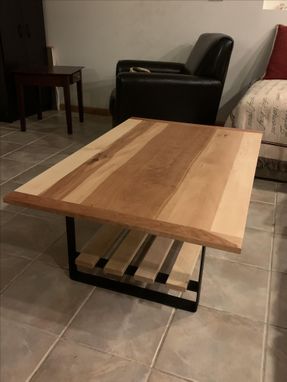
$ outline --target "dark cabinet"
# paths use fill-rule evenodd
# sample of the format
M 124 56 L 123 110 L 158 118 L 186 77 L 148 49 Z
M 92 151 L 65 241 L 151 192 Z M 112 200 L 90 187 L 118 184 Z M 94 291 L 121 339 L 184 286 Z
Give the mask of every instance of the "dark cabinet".
M 18 110 L 13 70 L 17 68 L 36 67 L 47 65 L 47 57 L 43 9 L 42 0 L 0 0 L 0 102 L 0 121 L 10 121 L 18 119 Z M 33 88 L 25 88 L 25 107 L 27 115 L 36 114 L 38 105 L 37 89 Z M 50 109 L 52 100 L 50 89 L 42 89 L 42 109 Z

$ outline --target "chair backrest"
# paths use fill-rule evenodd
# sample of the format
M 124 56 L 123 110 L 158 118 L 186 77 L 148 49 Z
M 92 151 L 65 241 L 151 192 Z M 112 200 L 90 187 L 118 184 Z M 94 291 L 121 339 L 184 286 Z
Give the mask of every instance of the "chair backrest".
M 224 83 L 233 47 L 233 39 L 229 36 L 218 33 L 205 33 L 200 36 L 195 45 L 185 65 L 188 72 L 193 75 L 221 80 Z

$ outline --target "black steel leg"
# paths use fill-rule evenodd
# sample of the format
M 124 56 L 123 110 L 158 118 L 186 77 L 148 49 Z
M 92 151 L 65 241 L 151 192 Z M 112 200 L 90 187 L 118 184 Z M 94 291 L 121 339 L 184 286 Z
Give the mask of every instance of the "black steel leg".
M 197 296 L 195 301 L 171 295 L 124 282 L 113 280 L 103 276 L 100 276 L 78 271 L 75 263 L 75 259 L 79 254 L 76 249 L 75 225 L 74 218 L 70 217 L 66 217 L 66 227 L 68 248 L 69 266 L 69 273 L 71 279 L 107 289 L 141 298 L 173 307 L 191 312 L 196 312 L 199 302 L 203 271 L 205 254 L 205 246 L 202 249 L 198 281 L 190 280 L 188 284 L 187 290 L 196 292 Z M 155 282 L 158 283 L 165 284 L 169 275 L 161 272 L 157 276 Z M 131 265 L 127 269 L 125 273 L 126 276 L 133 276 L 139 267 Z M 96 268 L 100 269 L 104 268 L 108 260 L 104 258 L 100 258 L 96 265 Z
M 203 273 L 204 263 L 205 259 L 205 255 L 206 247 L 202 247 L 201 257 L 200 264 L 199 274 L 198 281 L 198 287 L 196 301 L 197 306 L 198 306 L 200 298 L 201 289 Z
M 67 239 L 68 255 L 69 271 L 70 277 L 71 279 L 75 279 L 75 277 L 77 270 L 75 262 L 75 260 L 77 256 L 76 246 L 75 227 L 75 222 L 73 217 L 66 217 L 66 229 Z

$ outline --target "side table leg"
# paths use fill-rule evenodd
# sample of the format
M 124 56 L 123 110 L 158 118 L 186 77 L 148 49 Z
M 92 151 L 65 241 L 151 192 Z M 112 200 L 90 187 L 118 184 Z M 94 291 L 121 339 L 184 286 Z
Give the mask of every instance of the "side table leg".
M 80 70 L 80 80 L 76 82 L 77 88 L 78 106 L 79 114 L 79 118 L 80 122 L 83 122 L 84 120 L 83 101 L 82 82 L 82 74 Z
M 38 105 L 37 116 L 38 120 L 42 120 L 42 103 L 41 90 L 40 86 L 37 87 L 38 95 Z
M 64 93 L 65 109 L 66 113 L 67 129 L 68 134 L 72 134 L 72 123 L 71 110 L 70 91 L 70 84 L 68 80 L 67 82 L 64 86 Z
M 26 131 L 25 109 L 24 90 L 24 88 L 22 84 L 18 82 L 17 83 L 16 85 L 17 91 L 18 105 L 20 117 L 20 130 L 22 131 Z

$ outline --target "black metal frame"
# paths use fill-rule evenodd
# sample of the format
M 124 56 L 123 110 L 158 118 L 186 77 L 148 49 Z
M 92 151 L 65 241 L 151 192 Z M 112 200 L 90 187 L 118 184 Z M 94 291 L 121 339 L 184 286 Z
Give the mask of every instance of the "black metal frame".
M 76 249 L 76 243 L 75 222 L 73 217 L 66 217 L 66 228 L 68 249 L 69 273 L 71 279 L 92 285 L 148 300 L 191 312 L 196 312 L 199 303 L 205 255 L 205 246 L 202 249 L 198 281 L 190 280 L 188 284 L 187 290 L 192 291 L 197 293 L 195 301 L 171 295 L 124 282 L 111 279 L 101 276 L 78 271 L 75 262 L 76 258 L 79 254 Z M 155 282 L 165 284 L 169 275 L 161 272 L 157 276 Z M 124 275 L 127 276 L 133 276 L 138 268 L 137 266 L 129 265 Z M 96 268 L 100 269 L 104 268 L 108 260 L 104 258 L 100 258 L 96 265 Z

